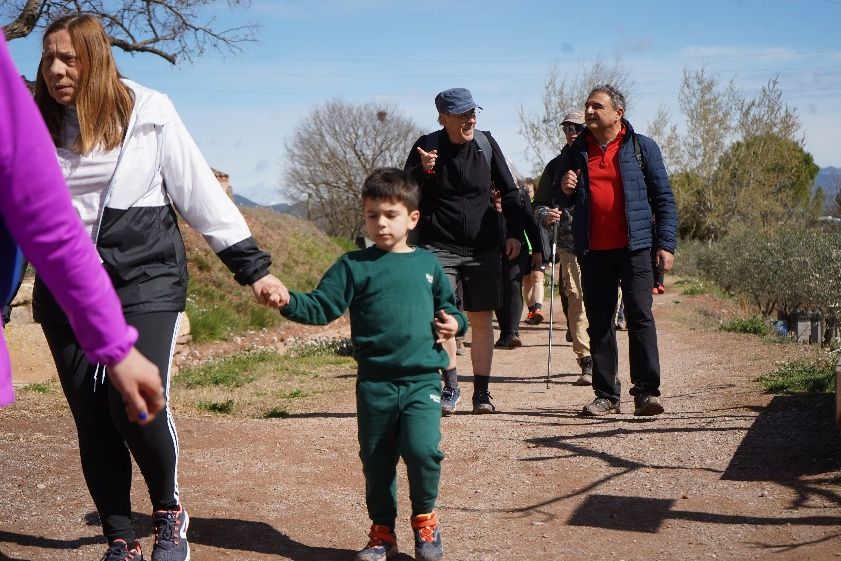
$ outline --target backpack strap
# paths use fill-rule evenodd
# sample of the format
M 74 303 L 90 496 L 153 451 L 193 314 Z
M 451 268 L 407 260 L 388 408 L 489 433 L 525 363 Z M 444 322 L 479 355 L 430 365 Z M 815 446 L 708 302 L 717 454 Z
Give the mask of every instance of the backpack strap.
M 476 141 L 480 151 L 484 157 L 490 170 L 492 164 L 492 160 L 493 154 L 491 146 L 484 132 L 474 128 L 474 141 Z
M 634 156 L 642 173 L 643 173 L 646 184 L 648 183 L 648 179 L 647 168 L 644 156 L 642 152 L 640 144 L 637 137 L 635 132 L 632 137 Z

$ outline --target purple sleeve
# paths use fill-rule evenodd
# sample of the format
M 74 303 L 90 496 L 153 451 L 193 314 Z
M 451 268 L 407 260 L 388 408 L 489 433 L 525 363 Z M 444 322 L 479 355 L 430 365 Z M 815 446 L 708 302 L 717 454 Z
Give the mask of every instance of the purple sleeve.
M 5 42 L 0 32 L 0 218 L 38 272 L 67 315 L 78 340 L 91 362 L 111 365 L 125 358 L 137 337 L 136 331 L 126 324 L 118 298 L 93 246 L 72 206 L 50 137 L 31 96 L 11 61 Z M 0 357 L 0 370 L 6 360 Z M 0 371 L 0 380 L 7 374 Z

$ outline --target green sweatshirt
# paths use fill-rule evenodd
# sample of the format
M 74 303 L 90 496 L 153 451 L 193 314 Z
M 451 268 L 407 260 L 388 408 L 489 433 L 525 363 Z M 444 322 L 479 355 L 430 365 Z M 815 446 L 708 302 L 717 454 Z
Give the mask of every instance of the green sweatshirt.
M 359 378 L 397 380 L 407 380 L 437 377 L 440 369 L 448 366 L 449 359 L 441 345 L 436 343 L 433 320 L 436 312 L 442 309 L 457 319 L 461 336 L 467 330 L 465 315 L 457 309 L 452 289 L 436 257 L 428 251 L 418 248 L 409 253 L 386 252 L 373 247 L 345 254 L 325 273 L 316 289 L 310 293 L 292 292 L 290 303 L 280 311 L 287 318 L 300 323 L 323 325 L 339 318 L 349 307 L 352 339 Z

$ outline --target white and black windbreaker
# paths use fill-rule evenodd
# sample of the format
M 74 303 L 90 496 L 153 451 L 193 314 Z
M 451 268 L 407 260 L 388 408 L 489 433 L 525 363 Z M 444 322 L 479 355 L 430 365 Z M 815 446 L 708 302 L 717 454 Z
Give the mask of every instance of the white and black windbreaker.
M 186 304 L 187 282 L 186 252 L 176 219 L 176 209 L 189 225 L 201 233 L 208 244 L 234 274 L 236 281 L 243 285 L 251 284 L 267 274 L 272 258 L 258 248 L 242 215 L 223 190 L 166 95 L 125 80 L 134 97 L 134 106 L 116 168 L 107 192 L 93 236 L 104 266 L 110 276 L 126 314 L 183 310 Z M 35 302 L 36 321 L 46 322 L 57 319 L 52 312 L 55 306 L 39 306 Z

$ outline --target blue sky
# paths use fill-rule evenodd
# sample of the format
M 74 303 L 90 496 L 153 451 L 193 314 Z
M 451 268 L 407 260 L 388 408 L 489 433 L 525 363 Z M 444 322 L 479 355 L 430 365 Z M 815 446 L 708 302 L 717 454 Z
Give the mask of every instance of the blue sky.
M 235 191 L 265 205 L 285 200 L 282 190 L 287 138 L 315 105 L 337 98 L 350 102 L 389 101 L 424 129 L 437 129 L 433 99 L 438 90 L 467 86 L 483 109 L 477 127 L 491 131 L 515 166 L 525 173 L 531 172 L 520 133 L 518 110 L 539 111 L 545 79 L 553 66 L 570 77 L 594 60 L 620 61 L 630 70 L 636 87 L 626 115 L 636 128 L 645 131 L 659 105 L 677 114 L 677 95 L 683 70 L 705 68 L 751 96 L 776 75 L 787 103 L 799 111 L 808 150 L 820 166 L 841 166 L 841 0 L 743 0 L 600 2 L 461 0 L 412 2 L 377 0 L 253 0 L 249 9 L 231 10 L 223 1 L 212 11 L 220 25 L 259 22 L 258 43 L 246 45 L 243 54 L 222 56 L 212 53 L 175 67 L 152 55 L 117 55 L 121 70 L 129 78 L 169 94 L 211 166 L 227 171 Z M 40 36 L 10 42 L 11 52 L 22 73 L 32 78 L 40 56 Z

